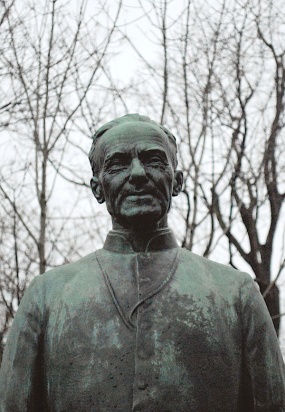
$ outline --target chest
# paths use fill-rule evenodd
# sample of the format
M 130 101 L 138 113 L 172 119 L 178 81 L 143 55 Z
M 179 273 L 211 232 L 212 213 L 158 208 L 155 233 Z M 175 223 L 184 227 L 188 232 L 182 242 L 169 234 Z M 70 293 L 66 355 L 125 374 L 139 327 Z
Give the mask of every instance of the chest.
M 89 288 L 85 288 L 85 294 L 77 288 L 68 292 L 68 297 L 54 303 L 51 309 L 46 331 L 45 360 L 50 399 L 57 403 L 70 402 L 69 411 L 78 401 L 82 410 L 89 404 L 97 405 L 97 410 L 139 410 L 156 411 L 156 402 L 164 403 L 166 411 L 177 410 L 178 396 L 181 410 L 186 410 L 192 401 L 191 408 L 202 403 L 205 412 L 219 392 L 217 386 L 224 393 L 231 380 L 233 384 L 225 397 L 232 406 L 232 398 L 238 399 L 241 364 L 240 325 L 235 307 L 221 296 L 205 292 L 203 287 L 185 277 L 185 271 L 177 266 L 167 281 L 163 284 L 165 277 L 155 284 L 144 282 L 150 271 L 139 271 L 140 262 L 131 261 L 129 267 L 139 268 L 136 274 L 137 282 L 130 281 L 125 285 L 128 289 L 116 287 L 114 282 L 109 285 L 100 278 L 96 281 L 92 278 Z M 128 307 L 122 304 L 125 293 L 133 294 L 128 303 Z M 208 401 L 205 397 L 205 385 L 208 389 Z M 71 297 L 73 293 L 78 294 L 76 298 Z

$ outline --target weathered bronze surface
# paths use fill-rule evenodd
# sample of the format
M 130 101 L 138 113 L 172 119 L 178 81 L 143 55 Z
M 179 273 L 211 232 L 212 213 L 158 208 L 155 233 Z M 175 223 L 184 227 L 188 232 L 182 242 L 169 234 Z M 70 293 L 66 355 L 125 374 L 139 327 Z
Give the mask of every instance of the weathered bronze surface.
M 103 248 L 74 263 L 55 269 L 35 278 L 25 294 L 13 323 L 3 357 L 0 382 L 0 403 L 2 412 L 80 411 L 105 412 L 115 411 L 212 412 L 285 411 L 285 376 L 284 367 L 273 325 L 263 300 L 250 276 L 200 257 L 179 247 L 167 224 L 167 214 L 171 205 L 171 196 L 179 194 L 182 184 L 182 173 L 176 170 L 175 140 L 171 133 L 143 116 L 129 115 L 104 125 L 96 134 L 90 156 L 94 175 L 91 181 L 92 192 L 101 204 L 105 201 L 113 223 L 113 230 L 109 232 Z

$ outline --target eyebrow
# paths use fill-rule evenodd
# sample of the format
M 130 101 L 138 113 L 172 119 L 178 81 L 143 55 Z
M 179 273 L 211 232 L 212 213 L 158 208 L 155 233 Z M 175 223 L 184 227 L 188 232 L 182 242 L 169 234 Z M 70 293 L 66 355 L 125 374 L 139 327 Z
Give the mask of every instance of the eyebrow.
M 115 152 L 106 156 L 104 162 L 105 163 L 107 163 L 113 160 L 113 159 L 122 158 L 126 158 L 126 159 L 131 157 L 131 153 L 130 152 L 120 151 L 119 150 Z M 162 156 L 166 159 L 167 159 L 167 155 L 165 152 L 165 150 L 158 148 L 146 148 L 140 151 L 139 150 L 138 156 L 146 154 L 148 155 L 151 154 L 158 154 Z
M 110 154 L 105 157 L 105 162 L 107 162 L 115 158 L 120 157 L 129 157 L 130 155 L 130 153 L 117 151 L 118 152 L 116 152 L 112 154 Z
M 165 150 L 163 150 L 159 148 L 154 148 L 156 149 L 150 148 L 152 149 L 147 149 L 143 150 L 138 154 L 142 154 L 140 153 L 145 154 L 143 153 L 151 154 L 158 154 L 162 155 L 166 157 L 166 155 Z

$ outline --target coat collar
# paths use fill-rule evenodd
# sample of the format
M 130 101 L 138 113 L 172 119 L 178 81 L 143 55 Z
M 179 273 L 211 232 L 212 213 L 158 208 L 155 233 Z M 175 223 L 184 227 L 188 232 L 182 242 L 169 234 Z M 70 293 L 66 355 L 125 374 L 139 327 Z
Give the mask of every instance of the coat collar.
M 144 247 L 142 252 L 157 252 L 175 248 L 179 247 L 172 231 L 168 228 L 163 228 L 150 233 L 145 233 L 142 235 L 144 238 Z M 111 230 L 108 234 L 103 247 L 106 250 L 117 253 L 124 254 L 135 253 L 132 243 L 132 237 L 129 231 L 119 230 Z

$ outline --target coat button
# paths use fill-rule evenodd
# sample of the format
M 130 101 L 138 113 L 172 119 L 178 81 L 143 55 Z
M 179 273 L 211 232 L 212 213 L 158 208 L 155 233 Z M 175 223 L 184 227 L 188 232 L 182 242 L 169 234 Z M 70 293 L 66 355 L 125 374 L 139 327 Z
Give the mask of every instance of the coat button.
M 152 325 L 153 324 L 149 321 L 145 320 L 144 322 L 143 320 L 139 326 L 139 328 L 141 328 L 143 330 L 147 330 L 151 329 Z
M 153 355 L 150 353 L 151 352 L 144 349 L 140 349 L 140 351 L 139 349 L 137 355 L 139 359 L 144 360 L 148 359 Z
M 140 281 L 141 285 L 147 285 L 151 283 L 151 279 L 147 277 L 143 278 L 141 278 Z
M 146 299 L 143 304 L 144 309 L 145 308 L 148 308 L 153 302 L 153 300 L 150 296 L 150 298 Z
M 138 389 L 143 390 L 147 388 L 148 386 L 148 384 L 144 381 L 140 380 L 137 385 L 138 387 Z
M 152 304 L 152 300 L 150 298 L 146 300 L 143 304 L 143 308 L 146 309 Z

